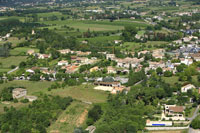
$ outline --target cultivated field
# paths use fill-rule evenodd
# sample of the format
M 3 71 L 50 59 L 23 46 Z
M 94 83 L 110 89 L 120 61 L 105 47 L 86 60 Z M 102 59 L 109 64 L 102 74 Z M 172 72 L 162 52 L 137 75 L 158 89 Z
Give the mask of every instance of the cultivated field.
M 0 63 L 2 63 L 2 67 L 1 65 L 0 68 L 6 69 L 4 68 L 9 69 L 10 69 L 11 65 L 13 65 L 18 66 L 21 62 L 26 60 L 27 56 L 12 56 L 8 57 L 0 57 Z
M 87 117 L 88 111 L 91 105 L 86 104 L 78 101 L 75 101 L 71 103 L 71 104 L 66 110 L 62 112 L 58 119 L 48 128 L 48 132 L 53 133 L 73 133 L 74 129 L 77 127 L 85 125 L 85 121 Z

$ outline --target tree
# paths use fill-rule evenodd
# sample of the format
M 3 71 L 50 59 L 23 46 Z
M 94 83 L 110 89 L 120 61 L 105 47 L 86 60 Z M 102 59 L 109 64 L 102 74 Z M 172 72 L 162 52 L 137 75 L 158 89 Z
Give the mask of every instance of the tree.
M 163 71 L 161 67 L 158 67 L 156 70 L 157 74 L 160 75 L 164 72 Z
M 165 71 L 164 74 L 165 77 L 170 77 L 174 74 L 170 71 Z
M 26 62 L 22 61 L 19 65 L 19 68 L 25 68 L 26 66 Z
M 200 116 L 198 116 L 192 121 L 190 126 L 195 129 L 200 129 Z
M 182 64 L 176 67 L 176 68 L 178 72 L 182 72 L 184 70 L 185 66 Z
M 198 75 L 197 78 L 200 83 L 200 75 Z

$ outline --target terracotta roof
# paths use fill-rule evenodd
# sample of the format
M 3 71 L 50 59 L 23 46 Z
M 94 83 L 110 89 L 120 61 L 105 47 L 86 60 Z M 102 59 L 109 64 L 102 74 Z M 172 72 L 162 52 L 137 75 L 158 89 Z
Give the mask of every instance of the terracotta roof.
M 169 110 L 171 110 L 176 113 L 179 113 L 184 111 L 184 110 L 183 106 L 176 106 L 174 107 L 169 107 Z

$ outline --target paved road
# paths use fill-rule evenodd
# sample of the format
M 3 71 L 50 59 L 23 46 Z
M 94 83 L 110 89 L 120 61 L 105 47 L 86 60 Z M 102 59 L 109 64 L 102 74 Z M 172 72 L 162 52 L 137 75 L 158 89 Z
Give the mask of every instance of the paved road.
M 199 107 L 198 105 L 192 117 L 188 118 L 186 118 L 186 119 L 191 121 L 197 117 L 199 113 Z
M 200 130 L 195 130 L 191 128 L 189 128 L 188 133 L 200 133 Z
M 9 74 L 19 69 L 19 67 L 17 67 L 13 69 L 6 73 Z

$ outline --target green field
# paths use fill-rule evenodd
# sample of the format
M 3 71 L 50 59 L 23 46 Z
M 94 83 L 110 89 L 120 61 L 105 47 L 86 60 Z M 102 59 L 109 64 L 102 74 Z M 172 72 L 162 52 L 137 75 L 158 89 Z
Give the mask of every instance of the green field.
M 178 79 L 178 77 L 174 76 L 170 77 L 163 77 L 162 79 L 167 83 L 171 85 L 175 85 L 174 84 L 179 82 Z
M 12 46 L 15 46 L 19 43 L 23 42 L 25 39 L 24 38 L 20 39 L 19 39 L 16 37 L 9 37 L 11 38 L 7 38 L 9 39 L 5 41 L 0 41 L 0 44 L 4 44 L 4 43 L 8 42 L 12 43 Z
M 12 106 L 13 107 L 17 108 L 17 109 L 25 106 L 29 104 L 30 103 L 25 103 L 17 102 L 19 103 L 5 102 L 1 102 L 0 105 L 0 113 L 3 113 L 4 111 L 4 107 L 8 107 L 8 108 Z
M 18 66 L 21 62 L 26 60 L 27 56 L 12 56 L 8 57 L 0 57 L 0 63 L 2 63 L 2 66 L 0 66 L 0 70 L 1 68 L 6 69 L 4 68 L 9 69 L 10 69 L 11 65 L 13 65 Z
M 88 38 L 81 38 L 80 41 L 87 40 L 91 43 L 93 44 L 94 43 L 105 43 L 109 42 L 113 43 L 115 39 L 116 40 L 120 40 L 120 36 L 98 36 L 100 37 Z
M 38 92 L 46 92 L 48 87 L 50 87 L 53 82 L 43 81 L 36 82 L 28 81 L 20 81 L 14 80 L 16 81 L 12 81 L 2 84 L 0 84 L 0 89 L 2 89 L 6 87 L 25 87 L 27 90 L 28 95 L 31 95 L 38 94 Z
M 84 101 L 95 103 L 99 103 L 106 102 L 106 101 L 108 94 L 107 92 L 95 90 L 93 88 L 95 87 L 92 85 L 86 85 L 88 84 L 84 85 L 70 87 L 66 87 L 63 89 L 56 89 L 52 90 L 49 92 L 47 92 L 47 94 L 56 95 L 62 96 L 62 97 L 66 96 L 70 96 L 75 99 L 79 100 Z
M 69 133 L 73 133 L 74 129 L 77 127 L 85 125 L 85 121 L 87 117 L 88 109 L 89 109 L 91 105 L 90 105 L 76 101 L 75 101 L 71 103 L 71 104 L 66 110 L 62 112 L 58 119 L 53 123 L 51 125 L 47 130 L 48 132 L 52 132 Z
M 39 52 L 39 50 L 34 48 L 24 47 L 19 47 L 15 48 L 11 50 L 10 49 L 10 53 L 12 56 L 21 55 L 26 55 L 28 50 L 33 49 L 36 51 L 34 52 Z
M 125 27 L 123 26 L 132 26 L 139 27 L 143 28 L 147 26 L 147 24 L 139 22 L 127 21 L 117 21 L 111 22 L 106 20 L 102 21 L 83 20 L 66 20 L 62 21 L 58 20 L 56 21 L 48 21 L 40 22 L 51 26 L 48 26 L 49 29 L 54 29 L 54 28 L 58 29 L 62 29 L 61 27 L 65 25 L 72 27 L 76 29 L 78 29 L 83 32 L 88 30 L 89 28 L 90 30 L 91 31 L 110 31 L 121 30 Z
M 106 101 L 108 94 L 107 92 L 95 90 L 93 88 L 95 87 L 92 85 L 84 85 L 69 87 L 65 87 L 63 90 L 62 88 L 58 89 L 54 89 L 50 91 L 49 92 L 47 88 L 50 87 L 53 82 L 43 81 L 36 82 L 28 81 L 15 81 L 17 80 L 9 82 L 8 83 L 0 84 L 0 89 L 11 86 L 16 87 L 24 87 L 27 89 L 28 93 L 28 95 L 38 95 L 41 93 L 39 92 L 52 95 L 58 95 L 64 97 L 70 96 L 75 99 L 79 100 L 84 101 L 95 103 L 101 103 Z
M 50 25 L 50 24 L 54 26 L 48 26 L 49 29 L 54 29 L 54 28 L 58 29 L 62 29 L 61 27 L 65 25 L 72 27 L 76 29 L 78 29 L 82 32 L 87 31 L 89 28 L 91 32 L 92 31 L 108 31 L 119 30 L 123 29 L 123 26 L 111 25 L 104 24 L 92 23 L 86 23 L 85 21 L 81 21 L 77 20 L 76 21 L 72 20 L 67 20 L 63 21 L 48 21 L 42 22 L 42 23 Z
M 124 48 L 122 49 L 126 49 L 132 51 L 137 50 L 141 49 L 140 50 L 144 49 L 142 50 L 150 50 L 157 49 L 153 46 L 158 45 L 168 44 L 168 42 L 162 41 L 148 41 L 147 43 L 143 43 L 129 42 L 125 42 L 122 47 Z M 144 45 L 146 47 L 141 47 Z M 148 47 L 150 45 L 153 47 Z

